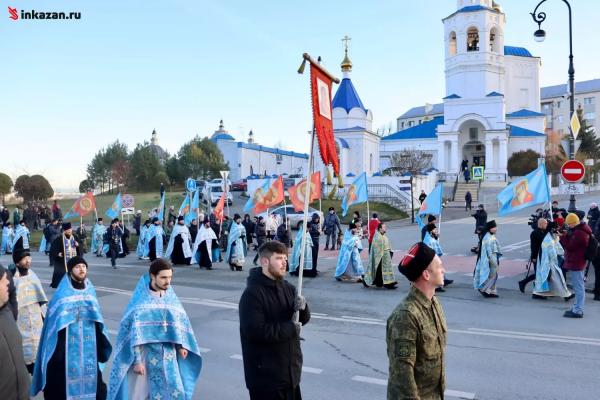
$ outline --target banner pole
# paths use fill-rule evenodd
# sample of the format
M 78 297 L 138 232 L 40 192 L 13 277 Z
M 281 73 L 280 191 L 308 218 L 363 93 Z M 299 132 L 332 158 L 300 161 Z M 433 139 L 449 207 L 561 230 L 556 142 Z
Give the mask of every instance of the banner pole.
M 369 240 L 370 236 L 370 219 L 371 217 L 369 204 L 369 200 L 367 198 L 367 233 L 368 235 L 367 237 Z
M 439 222 L 438 231 L 438 236 L 441 232 L 442 217 L 443 211 L 443 187 L 442 189 L 441 201 L 440 208 Z M 439 182 L 438 185 L 440 185 Z

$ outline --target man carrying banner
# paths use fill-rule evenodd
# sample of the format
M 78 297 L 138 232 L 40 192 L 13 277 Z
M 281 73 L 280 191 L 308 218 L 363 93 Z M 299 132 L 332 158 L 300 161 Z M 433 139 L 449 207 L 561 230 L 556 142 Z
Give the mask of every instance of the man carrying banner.
M 50 287 L 57 288 L 60 282 L 67 271 L 67 265 L 70 259 L 76 256 L 81 256 L 81 251 L 72 233 L 72 226 L 70 222 L 67 222 L 62 224 L 63 233 L 52 242 L 50 250 L 50 256 L 53 260 L 54 270 Z
M 93 285 L 87 278 L 87 263 L 81 256 L 70 258 L 67 265 L 68 273 L 61 281 L 49 304 L 36 359 L 30 395 L 36 396 L 40 391 L 44 392 L 45 399 L 106 399 L 106 386 L 103 381 L 99 363 L 106 363 L 109 359 L 112 349 Z
M 481 295 L 486 298 L 495 298 L 499 297 L 497 293 L 496 284 L 498 277 L 499 262 L 502 255 L 499 244 L 496 238 L 497 227 L 495 219 L 486 223 L 483 234 L 482 240 L 479 246 L 479 249 L 474 277 L 474 288 L 478 290 Z
M 172 263 L 175 265 L 190 265 L 193 253 L 192 250 L 191 236 L 189 230 L 184 221 L 184 216 L 181 215 L 177 217 L 177 224 L 171 234 L 165 254 L 165 258 L 170 258 Z
M 171 285 L 173 270 L 171 265 L 166 259 L 157 259 L 151 263 L 149 271 L 140 278 L 120 324 L 111 371 L 107 398 L 111 400 L 162 399 L 192 399 L 197 380 L 201 372 L 202 360 L 192 326 L 188 316 Z
M 226 249 L 225 260 L 230 266 L 231 270 L 242 271 L 245 261 L 245 256 L 247 255 L 246 234 L 244 226 L 241 223 L 242 218 L 239 214 L 235 214 L 228 236 L 227 247 Z

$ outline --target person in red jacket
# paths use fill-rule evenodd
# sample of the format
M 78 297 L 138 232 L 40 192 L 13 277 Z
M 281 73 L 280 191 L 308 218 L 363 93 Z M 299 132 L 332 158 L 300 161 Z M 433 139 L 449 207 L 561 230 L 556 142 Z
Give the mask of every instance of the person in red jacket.
M 560 242 L 565 251 L 565 258 L 563 268 L 569 272 L 575 295 L 575 301 L 571 309 L 565 312 L 563 316 L 569 318 L 582 318 L 585 299 L 584 272 L 587 262 L 585 258 L 585 253 L 592 231 L 585 222 L 581 222 L 578 216 L 573 213 L 569 213 L 564 222 L 568 226 L 568 230 L 560 237 Z
M 368 225 L 369 235 L 368 240 L 369 248 L 369 252 L 370 250 L 372 241 L 374 236 L 381 221 L 378 218 L 378 214 L 373 212 L 372 217 L 369 221 Z

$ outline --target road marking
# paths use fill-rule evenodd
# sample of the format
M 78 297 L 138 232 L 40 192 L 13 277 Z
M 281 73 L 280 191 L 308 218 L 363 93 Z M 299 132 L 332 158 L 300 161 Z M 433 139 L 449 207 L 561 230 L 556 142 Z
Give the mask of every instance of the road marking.
M 327 316 L 328 314 L 319 313 L 315 313 L 311 311 L 311 316 Z
M 526 336 L 541 337 L 546 337 L 564 339 L 580 340 L 581 341 L 599 342 L 600 344 L 600 339 L 570 336 L 565 336 L 548 334 L 538 333 L 534 333 L 515 331 L 508 331 L 487 329 L 475 328 L 469 328 L 469 330 L 474 331 L 484 332 L 505 333 L 522 335 Z
M 499 337 L 515 339 L 520 339 L 536 341 L 556 342 L 560 343 L 577 344 L 596 346 L 600 346 L 600 341 L 594 341 L 594 339 L 582 338 L 567 339 L 550 335 L 545 335 L 539 334 L 539 336 L 534 336 L 531 334 L 518 334 L 510 333 L 510 331 L 499 331 L 475 330 L 475 328 L 470 328 L 467 330 L 450 329 L 447 331 L 454 333 L 460 333 L 472 335 L 477 335 Z
M 316 374 L 320 374 L 324 371 L 322 369 L 310 367 L 304 367 L 303 365 L 302 370 L 304 372 Z
M 379 385 L 383 386 L 387 386 L 388 381 L 385 379 L 374 378 L 370 377 L 357 375 L 352 377 L 351 380 L 366 383 Z M 475 393 L 466 392 L 447 389 L 444 393 L 445 396 L 452 397 L 456 397 L 462 399 L 471 400 L 475 400 Z
M 341 317 L 344 318 L 360 321 L 381 322 L 382 321 L 381 319 L 365 318 L 342 315 Z
M 242 355 L 236 354 L 232 355 L 231 354 L 230 359 L 240 360 L 244 360 L 243 359 Z
M 107 332 L 110 334 L 117 335 L 118 333 L 118 331 L 117 330 L 107 329 Z
M 199 352 L 202 353 L 207 353 L 211 351 L 211 349 L 200 347 L 199 348 Z
M 375 320 L 371 321 L 367 320 L 359 320 L 343 318 L 335 317 L 321 316 L 317 316 L 311 313 L 311 317 L 314 319 L 319 319 L 335 321 L 342 322 L 356 323 L 360 324 L 375 325 L 379 325 L 384 326 L 387 324 L 382 320 Z

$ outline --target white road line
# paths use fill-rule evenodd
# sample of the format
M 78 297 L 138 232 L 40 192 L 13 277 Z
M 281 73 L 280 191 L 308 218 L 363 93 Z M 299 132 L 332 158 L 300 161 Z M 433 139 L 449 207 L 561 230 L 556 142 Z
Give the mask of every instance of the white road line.
M 370 377 L 357 375 L 352 377 L 351 380 L 366 383 L 379 385 L 383 386 L 387 386 L 388 381 L 385 379 L 374 378 Z M 466 392 L 447 389 L 444 393 L 444 395 L 450 397 L 454 397 L 462 399 L 471 400 L 475 399 L 475 393 Z
M 242 355 L 238 354 L 233 354 L 235 355 L 231 355 L 230 358 L 231 359 L 239 360 L 243 360 L 243 359 Z
M 340 317 L 344 318 L 361 321 L 381 322 L 383 321 L 380 319 L 366 318 L 360 317 L 356 317 L 343 315 Z
M 107 329 L 107 332 L 110 334 L 117 335 L 118 333 L 118 331 L 117 330 Z
M 200 347 L 199 348 L 200 353 L 207 353 L 211 351 L 211 349 Z
M 561 343 L 576 344 L 588 345 L 595 346 L 600 346 L 600 342 L 595 342 L 588 339 L 584 339 L 574 340 L 557 338 L 545 336 L 531 336 L 520 334 L 501 333 L 491 332 L 484 332 L 469 330 L 465 330 L 449 329 L 449 332 L 456 333 L 460 333 L 472 335 L 477 335 L 499 337 L 515 339 L 520 339 L 536 341 L 555 342 Z
M 303 365 L 302 370 L 304 372 L 316 374 L 320 374 L 324 371 L 322 369 L 310 367 L 304 367 Z
M 356 320 L 346 319 L 348 318 L 330 317 L 318 316 L 311 314 L 312 319 L 319 319 L 335 321 L 342 322 L 354 323 L 372 325 L 378 325 L 385 326 L 386 324 L 383 320 L 378 321 L 374 321 Z
M 311 316 L 326 316 L 329 314 L 318 313 L 312 312 L 311 310 Z
M 564 336 L 548 334 L 534 333 L 515 331 L 508 331 L 487 329 L 473 328 L 468 328 L 469 330 L 474 331 L 482 332 L 505 333 L 522 335 L 526 336 L 545 337 L 564 339 L 580 340 L 585 341 L 596 342 L 600 342 L 600 339 L 592 338 L 579 337 L 569 336 Z

